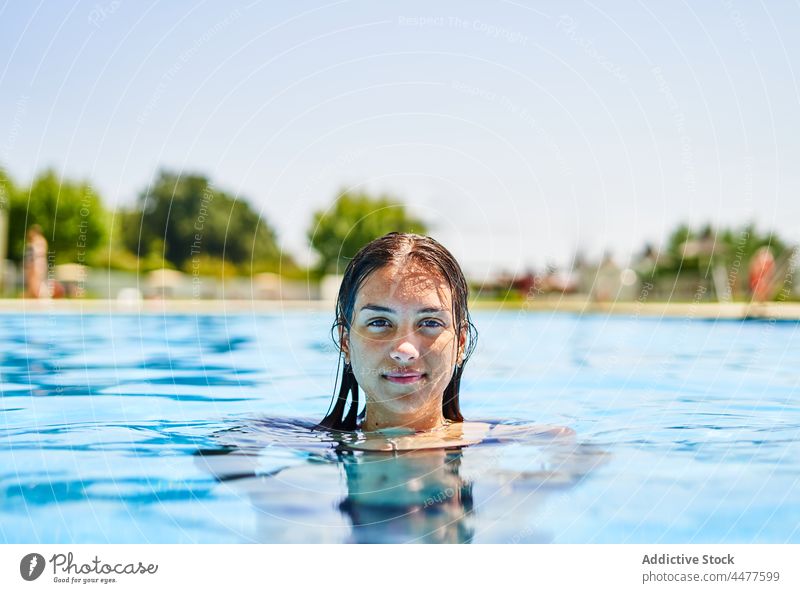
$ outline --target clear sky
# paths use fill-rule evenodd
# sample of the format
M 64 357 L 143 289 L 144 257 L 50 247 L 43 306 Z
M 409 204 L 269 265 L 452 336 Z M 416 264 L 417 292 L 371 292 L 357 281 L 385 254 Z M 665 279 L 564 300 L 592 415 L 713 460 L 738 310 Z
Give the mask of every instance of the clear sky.
M 451 249 L 473 277 L 501 267 L 512 270 L 554 262 L 565 266 L 578 249 L 595 258 L 608 248 L 621 264 L 647 240 L 659 245 L 677 222 L 738 224 L 753 220 L 763 229 L 774 228 L 791 242 L 800 242 L 800 85 L 798 75 L 800 4 L 788 1 L 612 2 L 269 2 L 135 1 L 45 2 L 0 1 L 0 163 L 19 184 L 50 165 L 66 176 L 91 179 L 110 206 L 130 204 L 160 167 L 209 173 L 216 185 L 251 201 L 278 233 L 282 245 L 302 260 L 307 257 L 306 232 L 313 210 L 329 205 L 340 187 L 353 186 L 399 197 L 430 224 L 433 235 Z

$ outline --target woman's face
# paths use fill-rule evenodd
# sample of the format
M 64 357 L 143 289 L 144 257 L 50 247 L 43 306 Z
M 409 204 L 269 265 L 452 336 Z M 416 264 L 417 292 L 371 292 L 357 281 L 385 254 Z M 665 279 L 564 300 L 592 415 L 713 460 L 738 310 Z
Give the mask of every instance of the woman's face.
M 453 375 L 455 365 L 461 362 L 466 335 L 464 330 L 457 340 L 452 313 L 452 295 L 449 287 L 440 274 L 430 272 L 417 263 L 406 266 L 391 265 L 375 270 L 366 278 L 357 294 L 350 333 L 343 331 L 341 335 L 342 350 L 352 366 L 354 375 L 367 396 L 367 415 L 365 428 L 369 430 L 389 426 L 403 426 L 423 430 L 434 427 L 442 421 L 442 395 Z

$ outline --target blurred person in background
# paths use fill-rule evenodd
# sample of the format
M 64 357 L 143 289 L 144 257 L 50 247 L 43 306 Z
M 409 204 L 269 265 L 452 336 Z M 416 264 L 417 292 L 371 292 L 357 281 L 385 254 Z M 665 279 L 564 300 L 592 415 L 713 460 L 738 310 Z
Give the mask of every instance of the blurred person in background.
M 749 269 L 749 287 L 753 300 L 758 302 L 769 300 L 773 294 L 776 262 L 770 248 L 765 246 L 758 249 L 754 254 L 750 262 Z
M 25 296 L 29 298 L 45 298 L 50 296 L 47 278 L 47 256 L 48 244 L 39 225 L 35 224 L 27 230 L 23 261 L 23 273 Z

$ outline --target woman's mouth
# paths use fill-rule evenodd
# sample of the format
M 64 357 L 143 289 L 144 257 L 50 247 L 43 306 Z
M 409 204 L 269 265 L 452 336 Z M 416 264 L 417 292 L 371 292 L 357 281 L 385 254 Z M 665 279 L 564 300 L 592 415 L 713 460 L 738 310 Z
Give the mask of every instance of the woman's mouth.
M 425 373 L 413 372 L 403 372 L 401 373 L 392 373 L 384 374 L 383 377 L 388 381 L 399 384 L 409 384 L 414 383 L 422 379 Z

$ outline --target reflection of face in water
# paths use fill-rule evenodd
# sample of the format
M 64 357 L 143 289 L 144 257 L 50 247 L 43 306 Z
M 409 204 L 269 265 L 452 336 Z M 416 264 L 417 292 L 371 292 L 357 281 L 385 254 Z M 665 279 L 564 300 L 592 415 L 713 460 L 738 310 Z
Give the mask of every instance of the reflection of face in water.
M 352 522 L 352 541 L 361 543 L 376 542 L 400 543 L 415 542 L 438 543 L 463 543 L 472 540 L 471 512 L 473 507 L 472 484 L 463 480 L 460 475 L 461 453 L 442 450 L 421 451 L 409 451 L 397 456 L 383 454 L 344 452 L 340 456 L 347 478 L 348 495 L 338 507 Z

